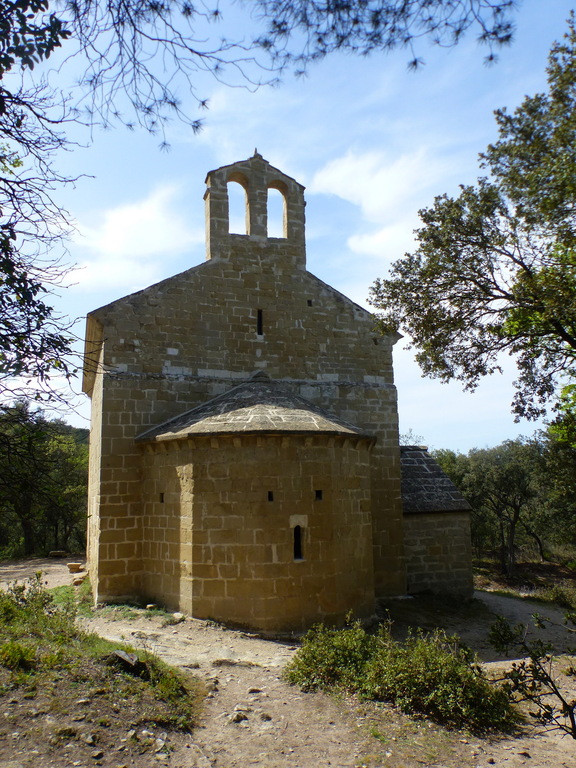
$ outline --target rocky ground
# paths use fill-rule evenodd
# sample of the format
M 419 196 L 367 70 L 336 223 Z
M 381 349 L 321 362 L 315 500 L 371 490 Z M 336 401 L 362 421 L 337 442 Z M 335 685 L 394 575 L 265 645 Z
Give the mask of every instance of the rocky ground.
M 363 766 L 370 768 L 486 768 L 493 765 L 508 768 L 566 768 L 576 765 L 576 741 L 555 732 L 527 728 L 505 738 L 479 738 L 410 719 L 387 705 L 364 704 L 351 699 L 337 699 L 321 694 L 305 694 L 281 680 L 281 669 L 296 651 L 297 643 L 273 641 L 192 618 L 166 627 L 163 617 L 145 612 L 107 609 L 84 621 L 87 628 L 109 639 L 152 650 L 168 662 L 196 673 L 206 683 L 207 695 L 201 721 L 191 734 L 166 733 L 161 729 L 141 729 L 137 723 L 137 713 L 120 702 L 105 713 L 93 689 L 81 691 L 66 715 L 55 716 L 39 696 L 32 703 L 23 694 L 0 696 L 0 768 L 103 765 L 112 767 L 166 765 L 176 768 L 289 768 L 353 768 Z M 495 612 L 514 621 L 530 622 L 530 615 L 536 611 L 559 621 L 546 635 L 562 653 L 573 639 L 562 626 L 562 612 L 524 601 L 479 591 L 476 602 L 448 619 L 449 631 L 457 632 L 493 668 L 506 662 L 494 655 L 486 641 L 486 628 Z M 6 583 L 42 571 L 48 587 L 72 583 L 64 561 L 37 560 L 0 565 L 0 582 Z M 398 630 L 410 623 L 428 627 L 438 623 L 437 606 L 418 601 L 403 600 L 392 606 Z M 575 677 L 563 677 L 563 682 L 576 698 Z

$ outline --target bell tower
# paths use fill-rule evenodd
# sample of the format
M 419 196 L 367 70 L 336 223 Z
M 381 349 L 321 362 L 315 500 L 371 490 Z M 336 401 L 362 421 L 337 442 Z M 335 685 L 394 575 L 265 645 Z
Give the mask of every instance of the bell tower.
M 206 179 L 207 189 L 205 195 L 207 259 L 237 259 L 245 257 L 259 245 L 259 258 L 290 258 L 295 268 L 306 269 L 305 244 L 305 210 L 304 187 L 294 180 L 269 164 L 256 150 L 250 159 L 222 167 L 209 173 Z M 230 233 L 229 197 L 228 190 L 230 184 L 238 184 L 243 188 L 245 199 L 245 234 Z M 282 237 L 271 237 L 268 233 L 268 212 L 269 190 L 277 190 L 283 199 L 283 214 Z

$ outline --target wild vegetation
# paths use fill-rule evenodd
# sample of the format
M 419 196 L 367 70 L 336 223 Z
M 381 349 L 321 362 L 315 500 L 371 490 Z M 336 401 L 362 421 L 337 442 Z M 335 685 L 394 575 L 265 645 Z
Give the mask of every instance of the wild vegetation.
M 8 720 L 19 711 L 19 703 L 42 715 L 46 718 L 24 717 L 27 727 L 46 751 L 59 755 L 65 742 L 72 742 L 79 756 L 94 758 L 94 746 L 117 749 L 119 731 L 124 735 L 129 728 L 133 728 L 133 737 L 122 746 L 123 754 L 166 753 L 168 733 L 180 730 L 189 731 L 197 720 L 204 691 L 201 684 L 194 678 L 169 668 L 152 654 L 123 645 L 114 644 L 82 631 L 76 622 L 76 602 L 68 599 L 57 601 L 43 586 L 40 573 L 27 583 L 13 585 L 5 592 L 0 592 L 0 694 L 10 706 L 5 716 Z M 165 733 L 161 743 L 146 737 L 146 727 L 162 728 Z
M 41 410 L 33 408 L 22 400 L 11 406 L 0 407 L 0 558 L 45 554 L 51 550 L 84 551 L 85 540 L 88 457 L 88 431 L 73 428 L 61 421 L 47 418 Z
M 559 436 L 552 427 L 531 437 L 509 440 L 494 448 L 472 449 L 466 454 L 444 449 L 433 452 L 434 456 L 471 505 L 472 541 L 476 557 L 480 559 L 496 555 L 503 573 L 509 576 L 513 575 L 518 557 L 540 561 L 553 561 L 570 563 L 574 557 L 574 543 L 576 539 L 576 518 L 574 514 L 576 499 L 576 449 L 572 442 Z
M 459 644 L 458 639 L 438 630 L 428 634 L 420 632 L 411 635 L 403 642 L 394 641 L 388 624 L 381 625 L 376 635 L 369 634 L 358 622 L 342 630 L 333 630 L 319 624 L 307 633 L 301 647 L 285 671 L 286 679 L 308 690 L 320 689 L 356 693 L 362 698 L 393 703 L 406 713 L 428 716 L 432 721 L 477 732 L 489 730 L 507 730 L 519 718 L 506 689 L 491 683 L 471 652 Z

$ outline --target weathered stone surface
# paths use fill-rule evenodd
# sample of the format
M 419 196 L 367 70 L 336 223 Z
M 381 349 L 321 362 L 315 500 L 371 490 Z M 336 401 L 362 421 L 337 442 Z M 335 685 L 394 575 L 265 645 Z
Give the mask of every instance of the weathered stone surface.
M 424 447 L 420 446 L 400 446 L 402 479 L 401 483 L 404 514 L 444 512 L 469 512 L 471 507 L 450 479 Z

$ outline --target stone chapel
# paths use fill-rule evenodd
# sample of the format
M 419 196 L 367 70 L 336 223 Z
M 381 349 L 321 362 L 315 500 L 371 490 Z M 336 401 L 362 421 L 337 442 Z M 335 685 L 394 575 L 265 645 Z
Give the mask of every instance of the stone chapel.
M 306 270 L 304 187 L 268 163 L 256 152 L 252 158 L 211 171 L 206 178 L 206 262 L 88 314 L 83 388 L 92 400 L 90 451 L 88 550 L 89 570 L 97 602 L 137 598 L 192 615 L 266 631 L 301 630 L 318 621 L 341 624 L 348 611 L 359 617 L 371 616 L 377 598 L 427 590 L 468 596 L 472 588 L 468 505 L 423 448 L 400 449 L 391 350 L 399 335 L 379 336 L 372 315 Z M 246 194 L 246 234 L 229 233 L 228 185 L 239 184 Z M 283 237 L 268 236 L 267 213 L 269 190 L 279 190 L 283 201 Z

